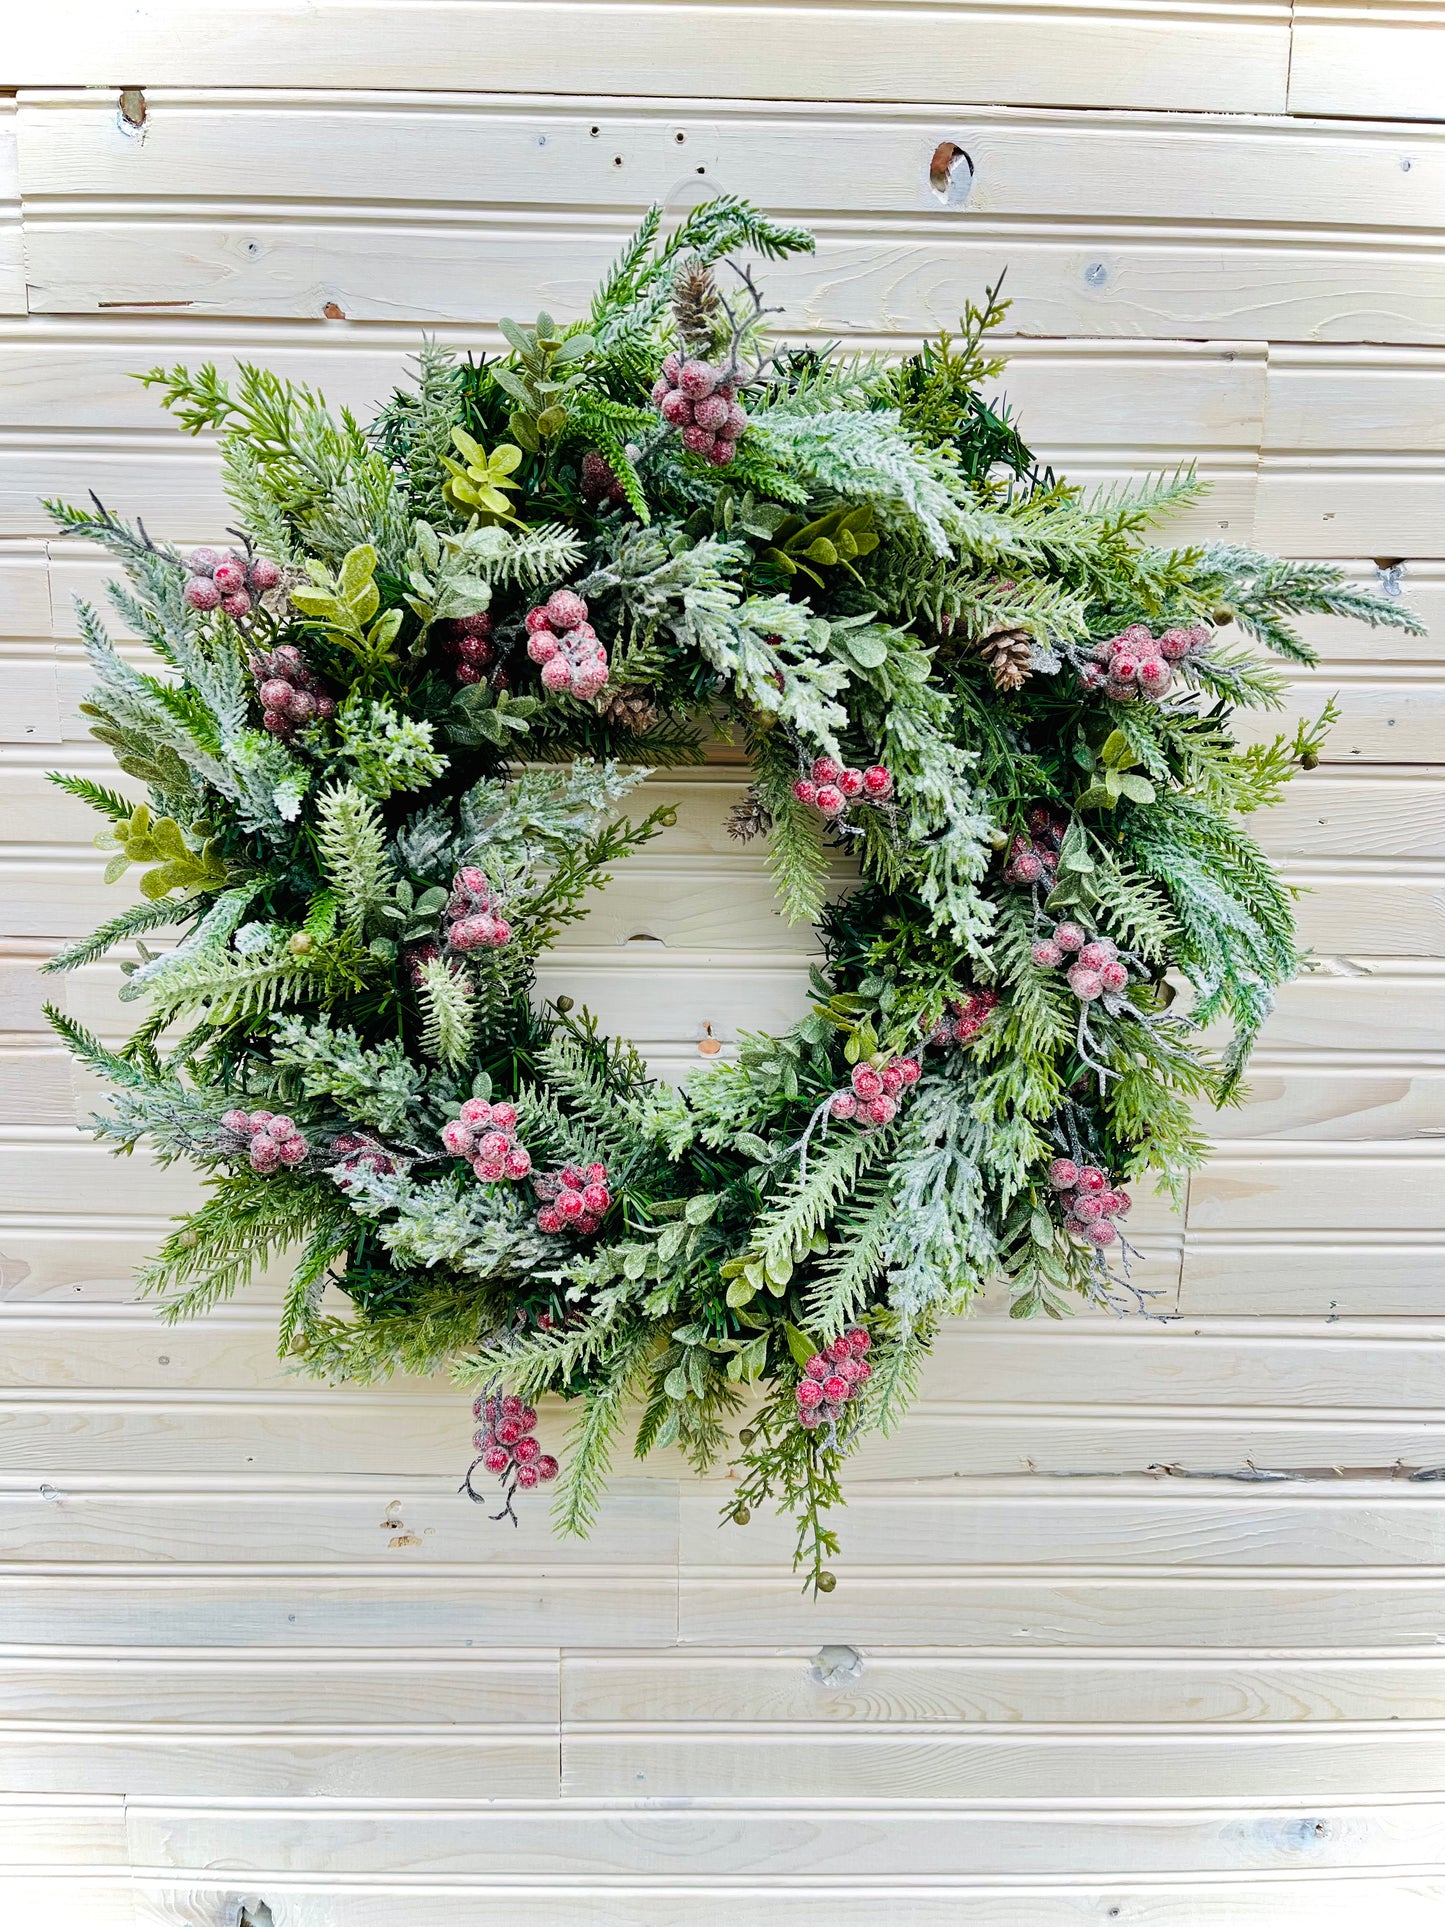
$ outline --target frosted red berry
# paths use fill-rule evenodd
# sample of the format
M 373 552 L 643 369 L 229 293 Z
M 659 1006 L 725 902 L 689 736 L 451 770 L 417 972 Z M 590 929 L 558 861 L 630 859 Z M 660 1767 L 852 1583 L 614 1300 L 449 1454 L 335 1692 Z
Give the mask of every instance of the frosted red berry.
M 1068 982 L 1076 997 L 1085 1002 L 1093 1001 L 1102 994 L 1103 986 L 1099 973 L 1080 963 L 1076 963 L 1068 973 Z
M 1063 922 L 1056 927 L 1053 934 L 1053 941 L 1066 953 L 1077 952 L 1086 942 L 1086 933 L 1078 924 L 1071 922 Z
M 1099 1192 L 1108 1188 L 1107 1174 L 1097 1166 L 1085 1165 L 1079 1169 L 1076 1182 L 1079 1189 L 1084 1192 Z
M 805 1375 L 810 1379 L 821 1381 L 829 1376 L 831 1369 L 831 1362 L 822 1352 L 811 1356 L 806 1362 L 804 1368 Z
M 801 803 L 808 806 L 812 806 L 817 802 L 818 786 L 808 779 L 799 779 L 793 786 L 793 795 Z
M 851 1386 L 847 1380 L 833 1372 L 829 1377 L 822 1382 L 822 1391 L 824 1399 L 829 1403 L 838 1404 L 846 1402 L 851 1393 Z
M 857 1115 L 858 1105 L 856 1097 L 850 1091 L 840 1091 L 833 1094 L 829 1103 L 830 1114 L 833 1118 L 844 1121 L 853 1119 Z
M 1074 1160 L 1067 1158 L 1057 1158 L 1051 1163 L 1049 1169 L 1049 1184 L 1057 1190 L 1071 1189 L 1078 1183 L 1080 1174 L 1079 1166 Z
M 504 1444 L 493 1444 L 482 1454 L 482 1462 L 487 1471 L 496 1474 L 506 1471 L 511 1462 L 511 1453 Z
M 853 799 L 863 793 L 864 785 L 862 771 L 850 768 L 845 768 L 840 771 L 837 781 L 837 786 L 847 798 Z
M 805 1410 L 816 1408 L 823 1400 L 823 1387 L 817 1379 L 805 1378 L 799 1382 L 796 1393 L 798 1405 Z
M 885 1093 L 871 1099 L 861 1108 L 869 1123 L 880 1126 L 891 1122 L 897 1113 L 898 1106 L 896 1098 Z
M 882 765 L 874 765 L 864 770 L 862 774 L 863 791 L 871 800 L 880 801 L 890 796 L 894 787 L 891 773 Z
M 1115 960 L 1105 963 L 1100 969 L 1100 978 L 1105 991 L 1117 993 L 1123 991 L 1129 984 L 1129 975 L 1126 966 Z
M 1079 951 L 1078 962 L 1092 969 L 1097 969 L 1118 956 L 1118 946 L 1113 940 L 1106 937 L 1094 938 Z
M 870 1065 L 858 1064 L 853 1068 L 850 1080 L 852 1088 L 857 1097 L 864 1100 L 870 1100 L 882 1094 L 884 1087 L 880 1073 Z
M 821 756 L 814 761 L 810 773 L 814 782 L 819 785 L 835 785 L 841 773 L 841 766 L 829 757 Z
M 1064 954 L 1057 942 L 1049 939 L 1043 939 L 1034 943 L 1031 949 L 1031 958 L 1034 964 L 1041 968 L 1054 968 L 1061 962 Z
M 845 809 L 847 800 L 842 791 L 834 785 L 824 785 L 819 787 L 815 800 L 815 805 L 823 815 L 830 817 L 838 815 Z

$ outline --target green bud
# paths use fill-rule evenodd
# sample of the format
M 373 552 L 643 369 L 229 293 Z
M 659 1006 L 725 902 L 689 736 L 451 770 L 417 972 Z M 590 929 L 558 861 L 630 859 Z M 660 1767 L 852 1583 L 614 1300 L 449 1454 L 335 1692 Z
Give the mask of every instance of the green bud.
M 835 1588 L 837 1583 L 836 1576 L 832 1572 L 824 1570 L 817 1575 L 816 1588 L 821 1593 L 831 1593 Z
M 554 999 L 555 1008 L 561 1013 L 565 1014 L 571 1011 L 574 1006 L 574 1000 L 565 994 Z
M 315 947 L 315 941 L 311 934 L 305 931 L 298 931 L 289 938 L 287 947 L 290 953 L 297 956 L 309 955 Z
M 751 1446 L 756 1437 L 756 1431 L 750 1427 L 744 1427 L 739 1434 L 739 1441 L 745 1447 Z
M 1319 765 L 1320 758 L 1313 750 L 1306 750 L 1299 759 L 1301 768 L 1307 771 L 1315 770 Z
M 737 1506 L 731 1515 L 734 1523 L 740 1526 L 746 1526 L 751 1520 L 751 1511 L 745 1506 Z

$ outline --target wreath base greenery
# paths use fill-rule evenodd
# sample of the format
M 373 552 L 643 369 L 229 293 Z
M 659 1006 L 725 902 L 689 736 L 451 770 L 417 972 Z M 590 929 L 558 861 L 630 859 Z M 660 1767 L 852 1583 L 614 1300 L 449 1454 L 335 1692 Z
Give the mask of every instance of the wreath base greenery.
M 982 343 L 1004 314 L 992 296 L 948 336 L 898 360 L 779 347 L 741 252 L 766 259 L 811 247 L 810 237 L 721 198 L 664 234 L 654 211 L 577 323 L 505 324 L 508 355 L 462 361 L 433 345 L 370 429 L 260 368 L 148 374 L 183 428 L 219 436 L 238 546 L 182 555 L 106 510 L 51 505 L 63 530 L 99 541 L 126 571 L 110 600 L 159 661 L 138 668 L 83 603 L 92 728 L 146 800 L 68 775 L 54 779 L 104 816 L 111 877 L 141 864 L 141 898 L 47 966 L 61 972 L 134 945 L 121 998 L 145 1014 L 118 1050 L 52 1012 L 63 1040 L 113 1087 L 101 1137 L 200 1166 L 211 1190 L 140 1275 L 172 1318 L 203 1311 L 286 1251 L 295 1259 L 281 1320 L 282 1354 L 307 1372 L 364 1379 L 447 1366 L 478 1395 L 477 1463 L 513 1497 L 556 1474 L 560 1528 L 586 1530 L 629 1405 L 640 1401 L 636 1451 L 675 1444 L 699 1470 L 734 1456 L 733 1520 L 768 1502 L 792 1512 L 808 1582 L 828 1589 L 841 1466 L 862 1434 L 898 1424 L 937 1326 L 1002 1278 L 1019 1316 L 1138 1301 L 1124 1187 L 1150 1175 L 1175 1190 L 1204 1154 L 1198 1106 L 1229 1101 L 1275 990 L 1298 966 L 1290 895 L 1239 823 L 1317 759 L 1328 718 L 1241 749 L 1230 711 L 1281 703 L 1285 662 L 1312 660 L 1291 619 L 1314 611 L 1414 629 L 1401 604 L 1353 590 L 1337 570 L 1226 546 L 1159 548 L 1150 528 L 1201 493 L 1192 471 L 1088 496 L 1039 466 L 987 388 L 1000 369 Z M 535 999 L 534 966 L 618 863 L 659 833 L 668 811 L 619 812 L 648 771 L 699 761 L 712 731 L 746 747 L 752 784 L 730 827 L 763 840 L 782 908 L 821 934 L 807 1014 L 782 1036 L 752 1035 L 677 1092 L 579 1011 Z M 579 1409 L 556 1460 L 533 1434 L 536 1400 L 552 1392 Z M 825 902 L 834 849 L 857 858 L 859 887 Z

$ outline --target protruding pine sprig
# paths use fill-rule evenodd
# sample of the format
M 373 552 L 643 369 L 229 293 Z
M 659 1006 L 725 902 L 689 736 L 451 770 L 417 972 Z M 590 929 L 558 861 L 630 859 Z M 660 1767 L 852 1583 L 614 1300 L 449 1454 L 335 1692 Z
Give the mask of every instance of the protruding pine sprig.
M 474 997 L 469 981 L 444 960 L 436 957 L 421 966 L 419 992 L 423 1016 L 422 1047 L 424 1052 L 452 1069 L 458 1069 L 470 1059 L 476 1039 L 476 1014 Z
M 76 940 L 53 955 L 39 967 L 47 975 L 64 972 L 101 960 L 112 947 L 129 939 L 181 921 L 194 913 L 194 901 L 187 899 L 161 899 L 134 903 L 104 923 L 88 936 Z

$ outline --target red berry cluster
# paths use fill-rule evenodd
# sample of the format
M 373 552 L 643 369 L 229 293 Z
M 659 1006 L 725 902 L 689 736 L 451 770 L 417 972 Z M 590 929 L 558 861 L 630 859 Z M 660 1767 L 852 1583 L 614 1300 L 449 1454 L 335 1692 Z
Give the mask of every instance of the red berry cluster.
M 1126 989 L 1130 980 L 1128 968 L 1119 958 L 1118 946 L 1111 938 L 1099 937 L 1088 941 L 1080 925 L 1064 921 L 1056 926 L 1052 936 L 1035 941 L 1031 951 L 1032 962 L 1041 969 L 1056 969 L 1071 955 L 1076 958 L 1066 973 L 1070 988 L 1081 1002 L 1092 1002 L 1106 993 L 1115 994 Z
M 588 603 L 570 590 L 557 590 L 545 604 L 530 608 L 524 620 L 529 636 L 527 652 L 532 661 L 540 665 L 542 686 L 554 693 L 567 693 L 584 700 L 596 697 L 608 680 L 609 666 L 606 650 L 588 620 Z
M 871 1339 L 866 1329 L 854 1328 L 832 1340 L 822 1351 L 808 1359 L 796 1391 L 799 1424 L 810 1431 L 826 1419 L 836 1419 L 849 1402 L 860 1397 L 871 1370 L 864 1356 L 871 1347 Z
M 1103 1248 L 1117 1242 L 1119 1235 L 1114 1219 L 1127 1216 L 1133 1202 L 1128 1193 L 1112 1185 L 1109 1176 L 1097 1166 L 1080 1164 L 1074 1159 L 1060 1156 L 1049 1167 L 1049 1183 L 1066 1211 L 1065 1229 L 1083 1241 L 1095 1247 Z
M 900 1095 L 918 1081 L 922 1068 L 917 1058 L 901 1055 L 879 1065 L 860 1063 L 851 1071 L 850 1087 L 835 1092 L 828 1103 L 830 1116 L 840 1120 L 855 1120 L 864 1125 L 877 1127 L 891 1122 L 897 1113 Z
M 320 678 L 308 668 L 299 649 L 288 643 L 252 658 L 250 666 L 258 687 L 264 729 L 284 740 L 311 723 L 328 721 L 335 713 L 337 704 Z
M 749 421 L 745 410 L 737 400 L 738 384 L 734 374 L 719 369 L 702 359 L 687 359 L 670 352 L 662 363 L 662 372 L 652 390 L 652 399 L 665 423 L 681 432 L 684 448 L 720 468 L 733 461 L 737 444 Z
M 893 778 L 885 766 L 876 765 L 860 770 L 841 765 L 831 758 L 823 756 L 814 760 L 808 777 L 800 778 L 793 786 L 793 794 L 799 802 L 817 809 L 825 818 L 832 819 L 842 815 L 851 802 L 882 803 L 890 799 L 894 788 Z
M 224 1114 L 221 1121 L 225 1128 L 247 1144 L 251 1168 L 259 1175 L 270 1175 L 280 1168 L 291 1168 L 301 1165 L 310 1153 L 310 1143 L 290 1117 L 261 1110 L 248 1113 L 238 1108 Z
M 979 1033 L 1000 1001 L 999 993 L 992 990 L 973 990 L 964 999 L 952 1005 L 953 1015 L 940 1017 L 925 1041 L 939 1047 L 968 1043 Z
M 484 680 L 486 671 L 495 659 L 492 619 L 487 612 L 435 622 L 430 632 L 456 684 L 463 686 L 478 684 Z
M 597 449 L 584 453 L 580 467 L 580 490 L 583 500 L 591 506 L 600 506 L 604 501 L 613 506 L 626 506 L 628 498 L 624 486 L 605 457 Z
M 583 1168 L 569 1165 L 555 1172 L 540 1175 L 534 1181 L 534 1190 L 542 1205 L 535 1218 L 539 1229 L 550 1235 L 570 1231 L 587 1236 L 597 1230 L 612 1201 L 607 1184 L 607 1167 L 599 1160 Z
M 487 1471 L 504 1477 L 510 1472 L 515 1488 L 529 1489 L 555 1479 L 559 1470 L 558 1460 L 542 1451 L 535 1433 L 538 1413 L 518 1396 L 509 1394 L 479 1397 L 473 1404 L 473 1416 L 480 1422 L 472 1440 Z
M 479 949 L 504 947 L 512 938 L 512 927 L 500 911 L 498 901 L 485 874 L 477 866 L 462 867 L 456 875 L 445 913 L 448 920 L 447 941 L 451 948 L 464 953 Z
M 461 1106 L 460 1115 L 446 1124 L 441 1131 L 442 1143 L 451 1154 L 468 1159 L 476 1176 L 485 1182 L 524 1180 L 532 1171 L 532 1156 L 516 1137 L 518 1115 L 514 1106 L 506 1102 L 491 1103 L 473 1097 Z
M 1157 640 L 1144 624 L 1132 625 L 1113 637 L 1099 642 L 1092 651 L 1092 661 L 1084 665 L 1081 674 L 1086 687 L 1101 688 L 1114 700 L 1126 700 L 1139 696 L 1159 702 L 1169 692 L 1175 676 L 1170 664 L 1198 657 L 1211 640 L 1211 632 L 1201 624 L 1187 629 L 1169 628 Z
M 274 561 L 234 551 L 223 553 L 207 546 L 192 552 L 186 559 L 188 574 L 184 595 L 190 607 L 204 614 L 219 609 L 237 620 L 250 614 L 256 600 L 265 592 L 278 586 L 283 579 L 283 571 Z
M 1013 837 L 1003 873 L 1005 882 L 1027 885 L 1041 884 L 1045 891 L 1052 890 L 1056 881 L 1060 851 L 1068 823 L 1045 804 L 1032 806 L 1028 815 L 1028 833 Z
M 397 1168 L 397 1160 L 373 1139 L 354 1133 L 346 1132 L 338 1135 L 332 1142 L 331 1150 L 337 1157 L 337 1169 L 344 1173 L 356 1170 L 370 1171 L 378 1175 L 391 1175 Z M 347 1179 L 343 1176 L 334 1180 L 343 1191 L 348 1188 Z

